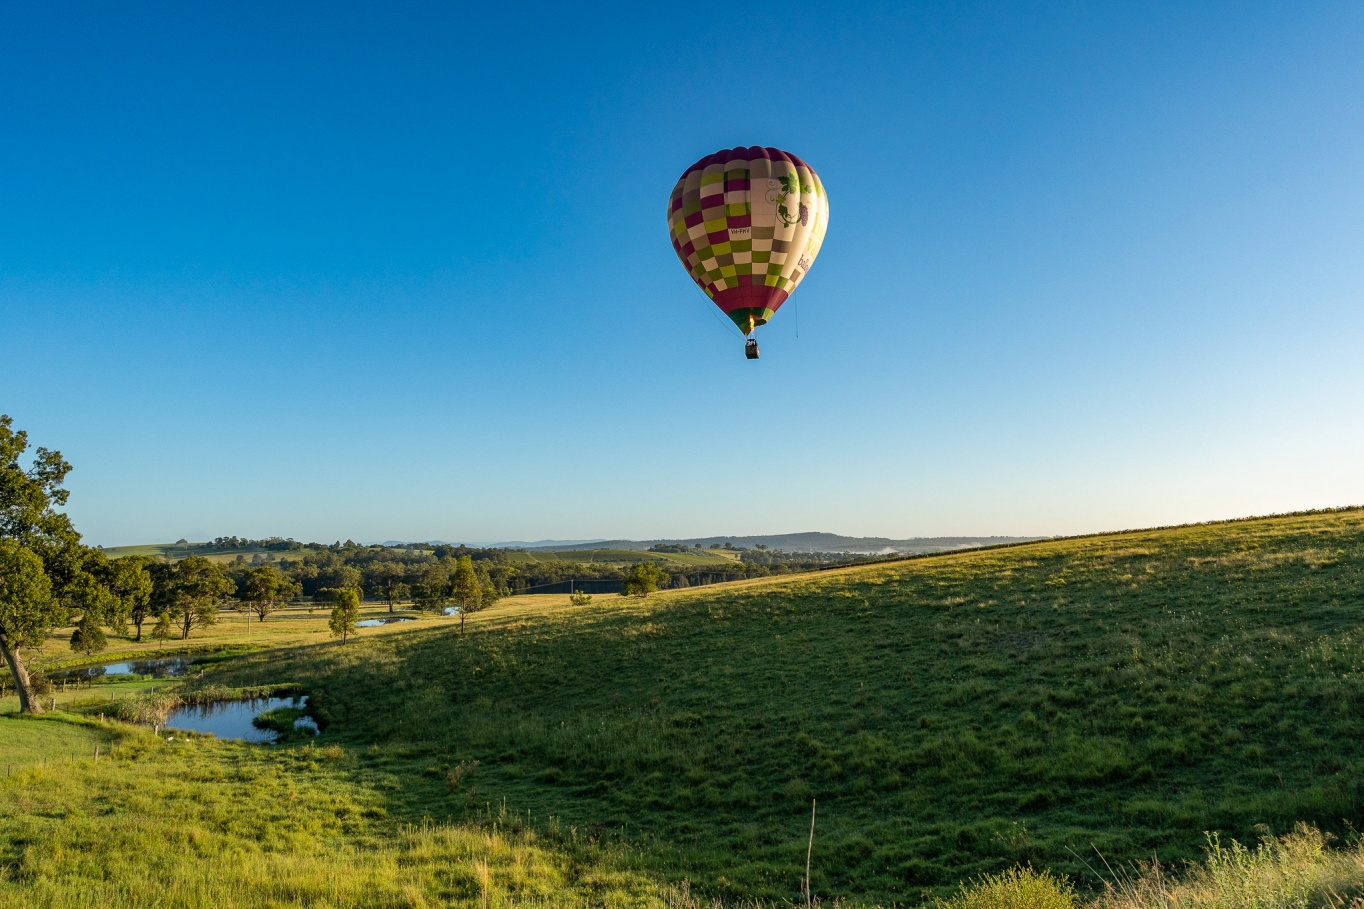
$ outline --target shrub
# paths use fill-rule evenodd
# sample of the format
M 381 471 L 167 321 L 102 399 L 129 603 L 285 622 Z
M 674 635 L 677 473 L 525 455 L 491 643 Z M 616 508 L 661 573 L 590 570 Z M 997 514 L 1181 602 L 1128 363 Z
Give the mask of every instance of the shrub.
M 570 594 L 570 605 L 577 607 L 585 606 L 591 603 L 592 595 L 582 591 L 576 591 Z
M 668 583 L 670 577 L 653 563 L 641 563 L 634 566 L 628 573 L 624 582 L 622 591 L 623 595 L 643 598 L 658 590 L 661 585 Z
M 89 656 L 102 651 L 106 649 L 107 643 L 105 634 L 98 624 L 94 621 L 93 616 L 87 613 L 76 628 L 70 639 L 70 650 Z
M 1016 867 L 995 875 L 986 875 L 964 887 L 961 892 L 948 901 L 937 901 L 936 909 L 1074 909 L 1076 902 L 1073 888 L 1066 879 L 1057 877 L 1046 871 L 1038 872 L 1029 867 Z

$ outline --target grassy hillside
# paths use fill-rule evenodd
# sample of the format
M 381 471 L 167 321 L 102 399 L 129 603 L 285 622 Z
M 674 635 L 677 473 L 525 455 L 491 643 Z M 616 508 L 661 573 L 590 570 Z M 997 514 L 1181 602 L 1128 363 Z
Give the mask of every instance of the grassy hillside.
M 1156 854 L 1164 861 L 1196 857 L 1208 829 L 1251 840 L 1259 823 L 1280 831 L 1303 819 L 1337 831 L 1364 820 L 1364 757 L 1357 745 L 1364 733 L 1364 512 L 1352 511 L 1075 540 L 925 559 L 798 580 L 674 594 L 642 606 L 553 611 L 461 637 L 445 632 L 389 636 L 360 648 L 310 650 L 293 665 L 295 675 L 316 687 L 341 741 L 370 745 L 375 766 L 399 767 L 412 778 L 396 798 L 456 817 L 468 809 L 443 783 L 448 769 L 477 762 L 477 799 L 614 833 L 643 846 L 658 871 L 723 892 L 788 898 L 795 892 L 811 797 L 821 806 L 815 878 L 818 892 L 895 901 L 1022 860 L 1081 874 L 1071 848 L 1123 862 Z
M 815 894 L 891 906 L 951 892 L 960 880 L 1025 862 L 1074 877 L 1083 890 L 1100 883 L 1075 857 L 1100 851 L 1114 866 L 1156 855 L 1165 864 L 1202 856 L 1208 830 L 1249 842 L 1303 820 L 1344 835 L 1364 821 L 1364 512 L 1355 510 L 1052 542 L 670 593 L 640 603 L 605 597 L 580 610 L 551 597 L 478 613 L 463 637 L 449 625 L 392 631 L 343 647 L 328 643 L 250 654 L 212 669 L 210 682 L 303 682 L 332 722 L 317 749 L 263 749 L 197 740 L 161 746 L 134 736 L 112 761 L 80 768 L 80 785 L 61 787 L 32 775 L 0 784 L 0 899 L 41 906 L 40 892 L 76 902 L 73 891 L 18 860 L 46 841 L 68 869 L 99 850 L 98 829 L 136 829 L 143 845 L 243 856 L 244 863 L 301 862 L 318 893 L 373 879 L 376 904 L 481 903 L 476 861 L 502 862 L 491 903 L 666 904 L 665 884 L 689 880 L 708 895 L 797 900 L 812 798 L 819 799 L 812 874 Z M 406 824 L 428 824 L 454 846 L 414 845 L 404 866 Z M 521 818 L 494 858 L 484 840 L 493 818 Z M 215 864 L 222 888 L 245 887 L 233 862 Z M 126 868 L 129 886 L 151 886 L 159 872 Z M 459 855 L 442 884 L 440 850 Z M 542 890 L 533 890 L 529 867 L 546 868 Z
M 201 555 L 213 562 L 230 563 L 240 556 L 249 560 L 257 557 L 266 562 L 278 561 L 282 557 L 297 559 L 301 553 L 266 549 L 255 547 L 245 547 L 222 551 L 209 551 L 204 548 L 209 544 L 199 543 L 184 544 L 168 543 L 166 544 L 145 544 L 103 548 L 104 554 L 110 558 L 119 558 L 127 556 L 140 556 L 171 561 L 177 561 L 192 555 Z

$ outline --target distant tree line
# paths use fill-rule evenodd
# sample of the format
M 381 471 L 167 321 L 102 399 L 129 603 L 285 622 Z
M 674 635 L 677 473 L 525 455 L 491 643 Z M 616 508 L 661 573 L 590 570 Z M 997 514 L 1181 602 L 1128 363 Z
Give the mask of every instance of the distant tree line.
M 570 580 L 620 580 L 625 595 L 646 596 L 654 590 L 810 570 L 856 559 L 842 554 L 795 554 L 764 550 L 739 550 L 739 561 L 701 566 L 651 560 L 630 566 L 533 559 L 514 551 L 446 545 L 362 546 L 349 540 L 320 546 L 277 537 L 256 540 L 225 535 L 203 545 L 180 540 L 171 550 L 184 558 L 133 556 L 111 558 L 98 547 L 86 546 L 62 509 L 69 495 L 63 484 L 71 468 L 58 451 L 37 447 L 24 465 L 29 439 L 0 414 L 0 655 L 14 680 L 22 713 L 41 713 L 42 680 L 30 675 L 29 663 L 52 629 L 73 624 L 70 648 L 88 656 L 107 647 L 106 629 L 141 642 L 145 631 L 155 640 L 188 639 L 196 630 L 217 624 L 221 610 L 235 609 L 262 621 L 294 599 L 332 606 L 330 629 L 345 642 L 354 628 L 363 598 L 386 603 L 391 611 L 402 602 L 433 613 L 457 608 L 462 632 L 465 616 L 507 595 Z M 696 551 L 679 545 L 654 550 L 662 554 Z M 232 562 L 207 558 L 239 552 Z M 259 557 L 263 551 L 279 555 L 271 561 Z M 248 562 L 242 550 L 258 556 Z

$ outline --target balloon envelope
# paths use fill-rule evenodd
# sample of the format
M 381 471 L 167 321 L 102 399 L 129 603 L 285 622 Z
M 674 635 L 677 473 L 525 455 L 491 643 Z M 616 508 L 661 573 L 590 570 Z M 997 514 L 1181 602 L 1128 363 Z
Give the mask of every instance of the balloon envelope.
M 830 211 L 824 189 L 815 171 L 799 158 L 776 148 L 738 147 L 707 156 L 687 169 L 674 187 L 668 206 L 668 220 L 675 252 L 701 290 L 747 334 L 770 319 L 807 274 L 821 247 Z

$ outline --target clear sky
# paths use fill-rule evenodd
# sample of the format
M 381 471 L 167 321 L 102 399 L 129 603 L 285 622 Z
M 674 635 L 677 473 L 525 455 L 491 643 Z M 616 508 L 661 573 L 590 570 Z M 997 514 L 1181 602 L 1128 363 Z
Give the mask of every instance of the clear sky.
M 1359 3 L 1142 3 L 1122 4 L 516 4 L 9 4 L 0 15 L 0 411 L 73 462 L 71 513 L 90 541 L 112 545 L 231 534 L 325 540 L 667 537 L 816 530 L 885 536 L 1073 533 L 1364 502 L 1364 6 Z M 830 230 L 811 276 L 761 335 L 764 358 L 753 364 L 674 258 L 663 213 L 674 180 L 698 157 L 740 143 L 780 146 L 811 162 L 830 194 Z

